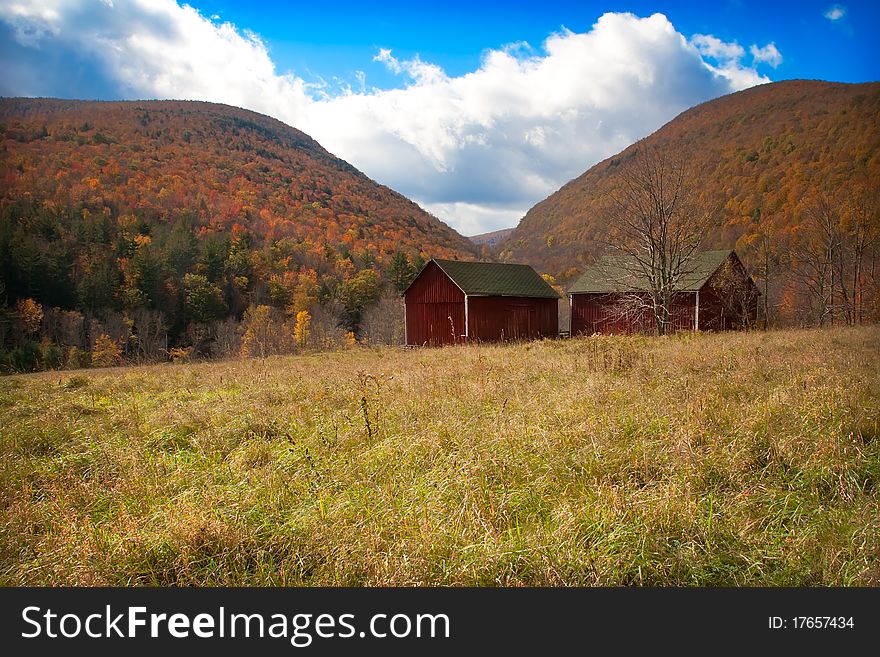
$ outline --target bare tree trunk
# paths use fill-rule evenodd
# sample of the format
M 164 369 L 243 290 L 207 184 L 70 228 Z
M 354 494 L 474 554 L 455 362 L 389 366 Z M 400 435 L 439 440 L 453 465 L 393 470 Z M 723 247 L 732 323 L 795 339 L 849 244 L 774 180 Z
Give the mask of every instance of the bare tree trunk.
M 835 284 L 834 275 L 834 256 L 833 243 L 829 248 L 830 278 L 830 288 L 829 286 L 830 294 L 830 325 L 834 327 L 835 307 L 835 303 L 834 288 Z
M 702 242 L 711 214 L 699 203 L 697 192 L 691 184 L 683 159 L 671 151 L 651 148 L 639 141 L 621 170 L 623 185 L 612 197 L 613 203 L 609 218 L 619 237 L 610 246 L 623 256 L 617 282 L 621 292 L 635 298 L 647 298 L 650 302 L 655 328 L 658 334 L 664 335 L 672 329 L 673 303 L 683 278 L 693 272 L 692 259 Z

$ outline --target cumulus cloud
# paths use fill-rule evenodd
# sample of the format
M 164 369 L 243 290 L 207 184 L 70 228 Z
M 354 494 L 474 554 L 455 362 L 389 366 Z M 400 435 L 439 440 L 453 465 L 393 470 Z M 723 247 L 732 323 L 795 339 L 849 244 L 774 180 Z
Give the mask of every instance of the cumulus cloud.
M 744 54 L 744 48 L 735 42 L 731 43 L 727 43 L 712 35 L 696 34 L 690 39 L 694 45 L 704 55 L 720 61 L 738 61 Z
M 26 47 L 39 48 L 42 41 L 49 36 L 58 36 L 60 31 L 58 25 L 60 18 L 59 13 L 50 7 L 30 7 L 20 4 L 11 4 L 2 6 L 2 17 L 7 24 L 12 29 L 15 41 L 19 44 Z
M 761 48 L 753 44 L 749 49 L 755 63 L 765 63 L 774 68 L 778 67 L 782 61 L 782 55 L 773 42 Z
M 755 44 L 751 45 L 749 50 L 753 61 L 753 67 L 746 67 L 741 63 L 746 50 L 736 42 L 725 42 L 713 35 L 695 34 L 690 41 L 706 61 L 706 66 L 717 75 L 726 78 L 735 89 L 740 89 L 760 83 L 770 81 L 765 78 L 759 78 L 755 67 L 760 63 L 766 63 L 775 68 L 782 62 L 782 56 L 773 42 L 761 48 Z M 715 62 L 713 66 L 711 59 Z
M 521 42 L 486 51 L 477 70 L 451 77 L 441 67 L 416 57 L 400 60 L 389 47 L 380 49 L 374 59 L 400 78 L 399 88 L 380 90 L 368 86 L 363 72 L 358 72 L 356 90 L 347 85 L 332 91 L 326 84 L 276 70 L 265 43 L 255 34 L 171 0 L 119 0 L 87 3 L 74 0 L 44 0 L 38 4 L 0 0 L 0 59 L 8 73 L 0 82 L 1 95 L 57 95 L 74 97 L 195 99 L 227 103 L 269 114 L 307 132 L 327 148 L 377 180 L 409 196 L 467 235 L 510 226 L 532 205 L 584 170 L 650 133 L 688 107 L 711 98 L 769 80 L 755 69 L 760 62 L 776 66 L 782 59 L 774 44 L 751 48 L 752 64 L 744 65 L 745 48 L 707 35 L 683 36 L 662 13 L 642 18 L 630 14 L 606 13 L 585 33 L 562 29 L 537 47 Z
M 834 4 L 829 7 L 824 14 L 824 17 L 833 22 L 844 18 L 847 12 L 847 8 L 845 6 L 838 4 Z

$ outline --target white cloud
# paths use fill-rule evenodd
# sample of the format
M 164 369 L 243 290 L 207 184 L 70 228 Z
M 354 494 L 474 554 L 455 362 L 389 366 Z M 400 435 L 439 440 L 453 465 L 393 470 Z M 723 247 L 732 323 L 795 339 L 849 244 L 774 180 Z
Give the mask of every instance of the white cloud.
M 61 18 L 56 10 L 46 6 L 34 7 L 17 3 L 4 3 L 0 8 L 0 17 L 14 30 L 14 38 L 20 45 L 28 47 L 39 48 L 40 42 L 46 38 L 52 36 L 57 37 L 60 32 L 59 23 Z
M 838 4 L 834 4 L 829 7 L 824 14 L 824 17 L 833 22 L 844 18 L 847 12 L 847 8 L 845 6 Z
M 521 207 L 506 208 L 502 205 L 489 206 L 463 202 L 455 202 L 451 203 L 421 203 L 424 209 L 438 217 L 456 217 L 455 228 L 464 235 L 473 235 L 507 228 L 515 225 L 524 213 Z
M 753 62 L 753 68 L 744 67 L 741 62 L 745 54 L 744 48 L 736 42 L 725 42 L 712 35 L 696 34 L 691 38 L 691 42 L 703 58 L 716 61 L 714 65 L 706 61 L 706 66 L 716 74 L 729 80 L 733 87 L 739 89 L 754 85 L 769 80 L 759 77 L 754 67 L 760 63 L 766 63 L 775 68 L 782 62 L 782 56 L 773 42 L 761 48 L 754 44 L 749 47 Z
M 398 75 L 405 74 L 417 84 L 427 85 L 438 82 L 442 82 L 446 77 L 441 68 L 435 65 L 424 62 L 417 56 L 410 60 L 400 61 L 393 56 L 390 49 L 380 48 L 379 52 L 373 59 L 373 61 L 382 62 L 392 72 Z
M 778 67 L 782 61 L 782 55 L 773 42 L 772 42 L 761 48 L 753 44 L 749 49 L 755 63 L 765 63 L 774 68 Z
M 739 60 L 744 54 L 744 48 L 735 42 L 727 43 L 711 35 L 695 34 L 690 41 L 695 45 L 702 55 L 721 61 Z
M 368 87 L 364 74 L 358 74 L 356 89 L 346 86 L 331 92 L 327 85 L 277 70 L 261 37 L 171 0 L 124 0 L 86 5 L 75 0 L 43 0 L 39 6 L 0 0 L 0 24 L 14 31 L 18 44 L 9 80 L 29 80 L 22 67 L 40 62 L 37 48 L 58 48 L 93 62 L 94 78 L 104 80 L 113 97 L 193 99 L 227 103 L 269 114 L 307 132 L 328 149 L 373 177 L 410 197 L 466 234 L 513 225 L 529 207 L 587 168 L 651 132 L 683 110 L 702 101 L 769 80 L 753 68 L 759 62 L 775 66 L 782 58 L 773 44 L 752 50 L 753 66 L 743 65 L 744 48 L 709 35 L 696 35 L 689 41 L 660 13 L 643 19 L 630 14 L 605 13 L 588 32 L 564 30 L 549 36 L 539 48 L 522 42 L 486 51 L 478 69 L 456 77 L 419 58 L 397 59 L 391 49 L 380 49 L 375 58 L 402 79 L 399 89 L 381 90 Z M 24 90 L 35 95 L 53 95 L 52 86 Z M 0 93 L 21 93 L 5 83 Z M 43 85 L 61 84 L 46 76 Z

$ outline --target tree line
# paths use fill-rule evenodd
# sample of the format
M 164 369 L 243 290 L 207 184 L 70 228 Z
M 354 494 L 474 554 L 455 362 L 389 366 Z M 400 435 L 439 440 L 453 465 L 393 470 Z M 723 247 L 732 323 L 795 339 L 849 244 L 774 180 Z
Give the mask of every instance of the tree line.
M 807 190 L 799 201 L 799 221 L 791 222 L 789 217 L 755 214 L 736 244 L 737 251 L 751 272 L 728 268 L 713 278 L 714 290 L 730 315 L 741 318 L 743 327 L 852 325 L 880 320 L 880 189 L 863 168 L 837 186 L 828 185 L 819 190 Z M 610 202 L 604 216 L 608 232 L 605 248 L 625 256 L 618 286 L 623 290 L 616 311 L 622 315 L 644 312 L 653 319 L 653 331 L 662 335 L 671 330 L 673 307 L 683 280 L 693 273 L 695 259 L 707 243 L 722 209 L 708 201 L 694 181 L 693 165 L 676 149 L 654 147 L 643 139 L 620 170 L 621 186 L 609 196 Z M 627 289 L 628 279 L 647 283 L 647 289 Z M 745 278 L 749 274 L 758 287 L 747 285 Z
M 95 213 L 86 207 L 55 208 L 31 199 L 6 204 L 0 211 L 0 369 L 9 372 L 240 355 L 267 355 L 313 348 L 333 348 L 362 341 L 398 342 L 403 331 L 399 296 L 428 258 L 427 253 L 398 251 L 383 260 L 365 252 L 360 254 L 291 237 L 263 238 L 235 224 L 231 230 L 205 231 L 206 221 L 194 213 L 179 213 L 169 223 L 134 214 Z

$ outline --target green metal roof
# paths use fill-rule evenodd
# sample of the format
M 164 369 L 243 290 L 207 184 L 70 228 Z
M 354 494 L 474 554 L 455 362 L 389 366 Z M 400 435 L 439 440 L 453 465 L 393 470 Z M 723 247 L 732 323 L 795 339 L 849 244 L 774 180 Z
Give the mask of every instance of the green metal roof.
M 559 294 L 529 265 L 518 264 L 445 260 L 433 260 L 448 277 L 468 296 L 494 296 L 559 298 Z
M 638 269 L 634 258 L 630 256 L 604 256 L 594 265 L 585 271 L 581 276 L 568 290 L 568 294 L 589 293 L 608 293 L 638 290 L 647 291 L 650 287 L 644 275 Z M 684 292 L 698 291 L 721 266 L 733 252 L 732 250 L 719 250 L 696 253 L 685 266 L 686 272 L 681 279 L 677 291 Z

